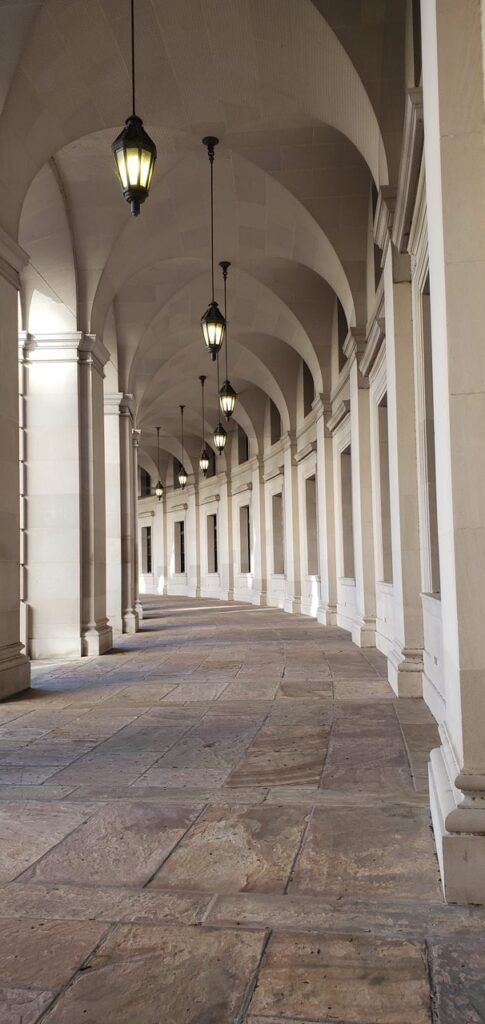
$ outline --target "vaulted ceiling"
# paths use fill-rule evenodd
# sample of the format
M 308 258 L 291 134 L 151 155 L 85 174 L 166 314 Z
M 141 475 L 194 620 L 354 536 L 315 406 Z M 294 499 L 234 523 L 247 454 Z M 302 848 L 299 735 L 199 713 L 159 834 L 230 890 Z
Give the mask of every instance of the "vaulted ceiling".
M 215 165 L 216 259 L 229 259 L 230 377 L 241 397 L 237 414 L 244 429 L 258 433 L 257 411 L 269 395 L 278 407 L 285 429 L 295 425 L 295 381 L 302 358 L 311 370 L 317 394 L 328 392 L 330 342 L 337 296 L 350 326 L 365 323 L 372 291 L 367 270 L 372 181 L 377 188 L 396 180 L 402 126 L 406 0 L 136 0 L 137 108 L 159 151 L 150 197 L 136 220 L 121 195 L 109 146 L 130 111 L 129 0 L 17 0 L 0 8 L 0 143 L 1 223 L 31 256 L 22 281 L 23 326 L 32 332 L 87 330 L 102 337 L 112 356 L 107 369 L 107 390 L 132 393 L 147 452 L 153 451 L 154 427 L 159 423 L 169 452 L 178 431 L 178 403 L 186 403 L 188 442 L 196 452 L 201 432 L 199 373 L 208 373 L 208 422 L 217 420 L 215 372 L 204 350 L 199 321 L 209 296 L 209 169 L 201 138 L 208 133 L 220 136 Z

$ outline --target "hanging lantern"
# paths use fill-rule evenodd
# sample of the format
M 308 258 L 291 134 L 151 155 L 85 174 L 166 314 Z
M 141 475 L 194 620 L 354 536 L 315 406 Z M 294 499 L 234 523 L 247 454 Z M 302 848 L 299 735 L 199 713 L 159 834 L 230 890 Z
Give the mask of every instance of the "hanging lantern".
M 227 439 L 227 434 L 224 428 L 220 422 L 214 432 L 213 439 L 214 437 L 214 445 L 220 455 L 225 447 Z
M 221 261 L 219 265 L 222 269 L 224 285 L 224 317 L 226 326 L 225 329 L 225 360 L 226 378 L 221 389 L 219 391 L 219 403 L 221 411 L 228 422 L 235 409 L 237 394 L 230 383 L 228 375 L 228 333 L 227 326 L 228 322 L 227 313 L 227 281 L 228 269 L 231 265 L 229 261 Z
M 199 460 L 199 465 L 202 472 L 205 478 L 208 471 L 210 463 L 209 454 L 206 448 L 204 447 L 201 452 Z
M 157 152 L 155 144 L 145 130 L 141 118 L 135 114 L 135 53 L 134 20 L 134 0 L 131 0 L 131 48 L 132 70 L 132 113 L 126 120 L 124 128 L 112 144 L 112 150 L 115 157 L 116 165 L 124 197 L 131 205 L 132 215 L 138 216 L 141 204 L 145 201 L 149 193 Z
M 205 416 L 204 393 L 204 386 L 206 378 L 205 374 L 199 377 L 201 385 L 202 413 L 203 437 L 203 445 L 199 460 L 199 466 L 205 478 L 208 471 L 210 462 L 209 455 L 205 445 Z
M 223 344 L 225 328 L 225 319 L 221 312 L 215 299 L 214 278 L 214 212 L 213 189 L 213 174 L 214 150 L 219 140 L 211 136 L 203 138 L 203 144 L 207 147 L 210 166 L 210 203 L 211 247 L 211 270 L 212 298 L 201 320 L 202 332 L 207 349 L 211 356 L 212 360 L 215 360 Z
M 225 321 L 216 301 L 211 301 L 206 311 L 201 319 L 202 330 L 206 346 L 211 355 L 212 360 L 215 360 L 223 342 L 225 326 Z
M 186 485 L 187 481 L 187 474 L 183 465 L 180 461 L 179 464 L 178 481 L 181 488 L 184 489 Z M 185 405 L 180 405 L 181 423 L 181 441 L 182 459 L 184 452 L 184 446 L 183 423 L 183 416 Z
M 228 380 L 226 379 L 221 388 L 219 394 L 219 402 L 221 410 L 228 422 L 235 408 L 237 395 L 235 391 Z
M 160 453 L 159 440 L 160 428 L 161 427 L 157 426 L 157 459 L 158 477 L 158 481 L 155 488 L 155 495 L 160 502 L 164 492 L 163 486 L 161 482 L 160 467 Z

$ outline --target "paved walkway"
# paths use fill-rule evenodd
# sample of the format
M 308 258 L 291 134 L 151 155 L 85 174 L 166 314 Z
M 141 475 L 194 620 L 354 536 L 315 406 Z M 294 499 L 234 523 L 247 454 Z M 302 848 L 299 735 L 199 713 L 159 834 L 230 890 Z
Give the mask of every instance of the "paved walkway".
M 149 598 L 141 633 L 120 640 L 114 654 L 90 661 L 36 666 L 33 693 L 0 706 L 0 1019 L 3 1024 L 190 1024 L 290 1024 L 337 1021 L 343 1024 L 475 1024 L 485 1020 L 485 915 L 481 910 L 447 907 L 442 901 L 427 802 L 426 767 L 429 749 L 439 741 L 433 720 L 420 700 L 396 701 L 385 679 L 384 658 L 374 651 L 358 651 L 345 632 L 277 611 L 211 601 Z

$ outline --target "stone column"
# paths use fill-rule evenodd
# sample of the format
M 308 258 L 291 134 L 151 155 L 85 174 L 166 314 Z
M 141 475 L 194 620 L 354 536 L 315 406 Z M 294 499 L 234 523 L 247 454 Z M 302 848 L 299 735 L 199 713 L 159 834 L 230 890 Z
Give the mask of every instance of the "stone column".
M 320 603 L 317 615 L 318 621 L 325 625 L 336 624 L 337 608 L 336 559 L 335 554 L 335 525 L 333 453 L 333 442 L 324 420 L 324 404 L 319 395 L 314 401 L 317 449 L 316 454 L 317 471 L 316 476 L 318 511 L 318 528 L 320 587 Z
M 222 568 L 224 573 L 221 577 L 221 586 L 223 590 L 227 591 L 227 600 L 231 601 L 234 600 L 234 560 L 235 556 L 233 540 L 233 518 L 232 495 L 231 474 L 228 468 L 224 475 L 224 482 L 221 488 L 221 498 L 220 509 L 223 522 L 224 532 L 224 544 L 221 553 L 223 556 Z
M 194 480 L 194 482 L 186 487 L 185 492 L 187 500 L 186 509 L 185 549 L 187 584 L 190 595 L 200 599 L 201 593 L 201 554 L 200 531 L 199 492 L 198 480 Z
M 483 331 L 485 320 L 485 136 L 484 78 L 480 0 L 460 0 L 460 4 L 443 0 L 422 1 L 423 55 L 423 87 L 435 425 L 437 499 L 441 588 L 442 636 L 446 702 L 445 718 L 440 727 L 442 746 L 431 754 L 430 779 L 432 816 L 446 898 L 453 903 L 485 903 L 485 463 L 485 349 Z
M 152 545 L 152 570 L 156 593 L 162 595 L 166 590 L 165 552 L 164 497 L 159 500 L 155 497 L 153 501 Z
M 82 655 L 100 655 L 112 648 L 112 630 L 106 617 L 106 542 L 104 421 L 103 368 L 109 357 L 109 352 L 94 336 L 83 335 L 79 349 L 80 488 L 81 496 L 81 651 Z
M 123 631 L 122 588 L 121 493 L 120 440 L 120 404 L 123 397 L 122 393 L 105 393 L 104 403 L 105 423 L 105 466 L 106 488 L 106 588 L 107 616 L 113 631 L 119 633 Z
M 143 620 L 143 609 L 139 594 L 139 541 L 138 518 L 138 453 L 140 433 L 140 429 L 132 428 L 132 482 L 133 515 L 134 529 L 134 571 L 132 579 L 133 590 L 132 593 L 132 604 L 137 616 L 138 624 Z
M 388 409 L 389 471 L 391 514 L 394 625 L 396 649 L 388 655 L 388 680 L 399 697 L 422 697 L 423 645 L 423 623 L 420 597 L 421 581 L 419 537 L 419 519 L 414 371 L 411 275 L 409 257 L 397 256 L 390 242 L 384 263 L 386 356 Z
M 95 337 L 75 332 L 66 334 L 27 336 L 22 347 L 26 378 L 25 424 L 26 430 L 26 470 L 27 598 L 30 608 L 30 645 L 34 658 L 71 657 L 101 654 L 112 648 L 112 632 L 106 617 L 106 561 L 103 384 L 103 366 L 110 355 Z
M 129 398 L 124 397 L 121 402 L 119 423 L 120 435 L 120 497 L 121 519 L 121 582 L 122 604 L 122 628 L 124 633 L 132 634 L 138 630 L 139 622 L 135 606 L 136 574 L 136 562 L 135 558 L 137 521 L 136 510 L 136 492 L 134 493 L 132 437 L 132 415 Z
M 295 439 L 288 433 L 283 443 L 284 477 L 284 491 L 283 495 L 284 511 L 285 546 L 285 568 L 286 582 L 284 608 L 288 612 L 298 614 L 301 610 L 301 579 L 299 521 L 298 490 L 297 467 L 295 460 Z
M 359 372 L 358 359 L 363 350 L 364 339 L 360 334 L 351 331 L 345 344 L 345 353 L 350 362 L 351 440 L 355 568 L 357 622 L 352 629 L 352 639 L 359 647 L 375 646 L 375 586 L 373 520 L 369 396 L 368 380 Z
M 164 492 L 161 504 L 162 528 L 162 564 L 161 568 L 163 577 L 163 585 L 162 596 L 167 596 L 168 592 L 168 573 L 169 569 L 168 562 L 168 527 L 167 506 L 166 489 L 164 486 Z
M 0 468 L 2 485 L 0 492 L 0 700 L 30 687 L 30 666 L 20 639 L 20 523 L 19 470 L 19 400 L 18 377 L 18 306 L 19 272 L 28 260 L 27 254 L 0 229 L 0 428 Z
M 258 455 L 251 459 L 252 479 L 251 500 L 250 505 L 251 525 L 251 537 L 252 549 L 251 554 L 253 603 L 262 607 L 267 605 L 267 576 L 265 503 L 262 460 Z

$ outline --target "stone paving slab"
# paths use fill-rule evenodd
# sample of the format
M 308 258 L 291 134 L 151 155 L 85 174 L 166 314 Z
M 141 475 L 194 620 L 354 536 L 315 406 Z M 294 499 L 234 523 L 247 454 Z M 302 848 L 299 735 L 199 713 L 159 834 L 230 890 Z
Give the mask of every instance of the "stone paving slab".
M 478 937 L 463 937 L 451 942 L 431 943 L 429 954 L 433 983 L 433 1006 L 436 1019 L 442 1024 L 482 1024 L 485 1019 L 485 935 Z
M 164 1020 L 173 1024 L 227 1024 L 238 1019 L 263 950 L 265 932 L 244 933 L 211 931 L 173 926 L 161 927 L 134 925 L 118 925 L 90 960 L 89 969 L 78 975 L 47 1015 L 45 1020 L 51 1024 L 103 1024 L 112 1020 L 119 1024 L 149 1024 Z
M 51 991 L 40 991 L 18 988 L 0 988 L 0 1019 L 3 1024 L 35 1024 L 42 1013 L 54 999 L 55 993 Z
M 125 886 L 130 885 L 143 886 L 149 880 L 200 813 L 202 806 L 185 807 L 167 806 L 160 808 L 151 803 L 132 803 L 101 807 L 88 820 L 51 850 L 22 876 L 25 880 L 69 882 L 80 884 Z
M 410 942 L 390 941 L 364 936 L 315 936 L 301 933 L 292 935 L 276 935 L 271 938 L 258 978 L 258 982 L 250 1007 L 253 1014 L 293 1017 L 315 1021 L 330 1019 L 345 1020 L 359 1024 L 367 1021 L 384 1024 L 431 1024 L 431 1008 L 424 946 Z
M 303 893 L 324 893 L 329 896 L 363 897 L 371 892 L 377 897 L 401 899 L 411 898 L 436 899 L 440 891 L 437 864 L 435 860 L 428 813 L 420 808 L 395 806 L 373 807 L 318 808 L 314 811 L 304 845 L 294 871 L 291 889 Z
M 193 925 L 200 924 L 205 916 L 212 899 L 210 894 L 192 894 L 160 892 L 144 889 L 72 885 L 58 884 L 27 883 L 23 881 L 11 883 L 0 887 L 0 919 L 21 918 L 43 920 L 66 920 L 70 921 L 95 920 L 111 923 L 131 921 L 142 921 L 162 924 L 167 921 Z
M 308 819 L 308 812 L 294 808 L 260 807 L 232 808 L 212 806 L 198 820 L 149 884 L 151 888 L 216 892 L 258 891 L 284 892 Z
M 319 782 L 326 753 L 326 747 L 330 730 L 325 726 L 297 725 L 269 725 L 262 728 L 245 756 L 230 777 L 229 785 L 234 787 L 251 785 L 268 787 L 274 784 L 289 785 Z
M 191 1024 L 423 1024 L 433 1008 L 433 1024 L 475 1024 L 484 1017 L 481 996 L 485 911 L 447 906 L 442 900 L 429 816 L 426 777 L 429 748 L 436 743 L 435 723 L 421 700 L 397 700 L 385 680 L 385 658 L 374 649 L 357 649 L 343 630 L 323 627 L 306 617 L 207 600 L 145 598 L 148 617 L 137 636 L 118 638 L 116 651 L 101 658 L 34 667 L 34 690 L 0 707 L 0 787 L 0 1019 L 3 1024 L 99 1024 L 161 1024 Z
M 213 926 L 251 928 L 266 926 L 277 931 L 304 931 L 372 934 L 387 938 L 409 938 L 421 941 L 439 939 L 456 935 L 468 938 L 472 944 L 476 936 L 481 937 L 484 929 L 484 914 L 481 908 L 447 906 L 443 901 L 353 899 L 346 897 L 332 899 L 322 896 L 308 896 L 292 893 L 284 895 L 247 893 L 218 895 L 210 907 L 207 916 L 207 923 Z
M 36 787 L 38 791 L 38 801 L 24 801 L 20 800 L 4 801 L 0 802 L 0 882 L 11 880 L 36 861 L 85 821 L 89 814 L 82 805 L 74 806 L 64 804 L 57 800 L 50 803 L 39 802 L 41 787 Z
M 47 921 L 31 919 L 20 919 L 15 921 L 2 920 L 2 942 L 0 946 L 0 986 L 12 988 L 25 987 L 53 990 L 62 988 L 107 932 L 107 927 L 104 923 L 89 921 L 78 921 L 74 930 L 70 921 Z

